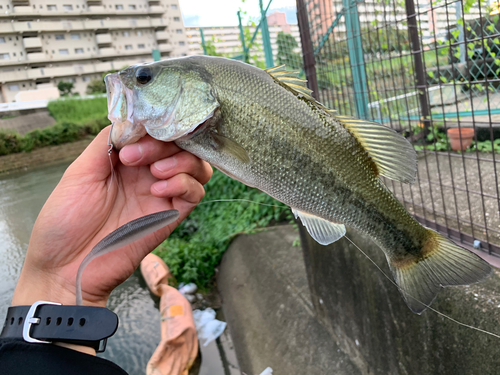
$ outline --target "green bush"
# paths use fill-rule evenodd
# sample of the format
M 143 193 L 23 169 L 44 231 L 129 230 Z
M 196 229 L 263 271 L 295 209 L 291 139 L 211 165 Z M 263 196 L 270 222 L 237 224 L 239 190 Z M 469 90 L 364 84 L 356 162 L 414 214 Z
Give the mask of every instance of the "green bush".
M 215 269 L 231 241 L 237 234 L 254 232 L 257 228 L 267 227 L 271 222 L 276 222 L 292 219 L 291 213 L 288 207 L 256 189 L 248 187 L 228 177 L 216 170 L 212 178 L 205 187 L 206 193 L 204 200 L 195 209 L 187 219 L 183 221 L 170 237 L 154 251 L 163 258 L 178 282 L 195 282 L 200 288 L 205 288 L 215 273 Z M 218 201 L 216 200 L 241 199 L 248 201 Z
M 106 97 L 95 97 L 97 98 L 85 99 L 62 99 L 49 102 L 48 109 L 50 114 L 57 122 L 61 122 L 65 121 L 69 122 L 82 123 L 91 120 L 106 117 L 108 113 L 107 106 L 107 101 Z

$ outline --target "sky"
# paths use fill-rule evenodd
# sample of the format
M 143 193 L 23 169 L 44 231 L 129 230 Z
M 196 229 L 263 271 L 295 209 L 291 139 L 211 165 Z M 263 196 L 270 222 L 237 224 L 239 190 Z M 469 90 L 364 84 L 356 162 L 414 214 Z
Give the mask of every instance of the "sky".
M 243 4 L 241 0 L 179 0 L 180 5 L 183 15 L 185 26 L 234 26 L 238 24 L 237 12 L 240 8 L 247 12 L 246 19 L 249 17 L 258 18 L 260 14 L 259 7 L 259 0 L 246 0 Z M 272 0 L 268 13 L 269 15 L 274 10 L 287 11 L 287 19 L 289 23 L 297 23 L 294 16 L 295 10 L 296 0 Z M 269 0 L 263 0 L 265 8 Z

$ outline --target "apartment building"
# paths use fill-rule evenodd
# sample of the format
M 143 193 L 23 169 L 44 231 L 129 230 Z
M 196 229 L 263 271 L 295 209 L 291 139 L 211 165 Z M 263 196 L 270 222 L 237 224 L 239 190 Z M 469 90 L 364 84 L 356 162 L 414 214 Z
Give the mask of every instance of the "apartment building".
M 103 73 L 112 69 L 119 69 L 140 62 L 152 61 L 152 50 L 158 49 L 162 58 L 183 56 L 189 53 L 187 39 L 178 0 L 61 0 L 0 0 L 0 102 L 12 102 L 20 91 L 33 90 L 56 86 L 60 80 L 74 82 L 74 92 L 84 95 L 89 82 L 94 79 L 100 79 Z
M 229 26 L 227 27 L 202 27 L 204 35 L 205 41 L 213 42 L 217 52 L 227 56 L 237 55 L 242 53 L 242 45 L 240 39 L 240 31 L 238 26 Z M 275 12 L 267 17 L 272 50 L 275 59 L 278 49 L 276 41 L 279 32 L 283 31 L 292 35 L 298 43 L 297 52 L 300 52 L 300 34 L 298 25 L 294 24 L 287 24 L 285 14 L 281 12 Z M 203 54 L 200 31 L 200 27 L 186 27 L 186 32 L 188 43 L 189 55 Z M 264 59 L 264 51 L 254 51 L 258 58 Z M 262 40 L 261 35 L 259 32 L 255 41 L 262 47 Z M 252 36 L 255 30 L 255 27 L 249 27 Z

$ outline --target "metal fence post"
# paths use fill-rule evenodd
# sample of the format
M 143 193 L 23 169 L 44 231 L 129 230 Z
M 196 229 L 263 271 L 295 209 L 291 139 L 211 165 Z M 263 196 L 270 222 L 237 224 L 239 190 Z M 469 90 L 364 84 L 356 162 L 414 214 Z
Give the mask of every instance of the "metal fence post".
M 267 21 L 266 11 L 263 6 L 263 0 L 259 0 L 259 4 L 261 15 L 261 21 L 260 19 L 262 38 L 265 57 L 266 68 L 270 68 L 274 66 L 273 60 L 273 56 L 271 44 L 269 31 Z
M 356 1 L 346 0 L 342 0 L 344 8 L 346 10 L 345 15 L 347 34 L 347 38 L 351 70 L 353 81 L 357 114 L 359 118 L 367 119 L 369 117 L 368 102 L 368 90 L 363 51 L 361 38 L 361 34 L 358 10 Z
M 200 27 L 199 29 L 201 38 L 201 42 L 204 54 L 205 55 L 207 55 L 207 51 L 206 46 L 204 35 L 203 29 Z
M 422 53 L 420 45 L 419 33 L 418 28 L 414 0 L 405 0 L 405 4 L 408 23 L 408 30 L 414 62 L 417 82 L 417 89 L 419 93 L 419 99 L 424 125 L 427 133 L 431 122 L 427 88 L 426 76 L 422 60 Z
M 297 15 L 300 33 L 304 65 L 304 70 L 308 84 L 309 89 L 313 90 L 312 96 L 318 99 L 319 97 L 319 91 L 316 73 L 314 52 L 309 28 L 309 24 L 307 10 L 304 4 L 304 0 L 296 0 Z
M 244 62 L 249 63 L 249 55 L 248 50 L 245 44 L 245 38 L 244 31 L 242 23 L 240 11 L 237 12 L 238 17 L 240 33 L 241 42 L 242 44 L 243 56 L 243 60 Z

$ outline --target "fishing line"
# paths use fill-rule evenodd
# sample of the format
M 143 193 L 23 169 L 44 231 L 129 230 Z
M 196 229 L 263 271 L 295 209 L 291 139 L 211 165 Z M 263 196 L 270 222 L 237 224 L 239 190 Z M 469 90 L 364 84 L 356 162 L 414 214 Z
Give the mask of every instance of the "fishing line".
M 110 163 L 111 173 L 111 177 L 110 182 L 108 186 L 108 193 L 113 183 L 115 173 L 114 166 L 112 162 L 112 160 L 111 155 L 113 151 L 113 145 L 111 139 L 111 134 L 113 129 L 114 123 L 112 123 L 111 126 L 108 136 L 108 141 L 107 146 L 108 144 L 109 148 L 107 152 L 108 154 L 108 158 Z
M 204 201 L 198 204 L 199 205 L 217 202 L 243 202 L 254 203 L 265 206 L 274 207 L 285 209 L 289 208 L 288 206 L 284 206 L 269 204 L 259 202 L 245 199 L 216 199 L 218 200 L 214 200 Z
M 437 310 L 422 302 L 408 293 L 389 277 L 370 257 L 358 246 L 349 238 L 346 235 L 345 238 L 352 244 L 372 263 L 383 275 L 386 278 L 399 290 L 418 302 L 430 310 L 439 315 L 461 326 L 475 330 L 495 337 L 500 339 L 500 335 L 463 323 Z
M 352 244 L 374 265 L 382 274 L 385 278 L 399 290 L 407 295 L 438 315 L 443 317 L 461 326 L 495 337 L 500 339 L 500 335 L 475 327 L 459 321 L 441 312 L 422 302 L 416 298 L 411 295 L 398 285 L 357 245 L 349 238 L 346 235 L 345 238 Z M 217 202 L 242 202 L 255 203 L 260 205 L 280 208 L 285 209 L 290 207 L 286 206 L 282 206 L 263 203 L 245 199 L 220 199 L 216 200 L 212 200 L 199 203 L 199 205 Z

